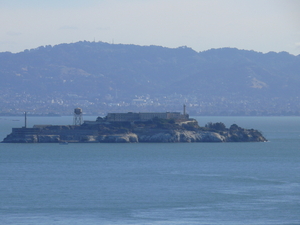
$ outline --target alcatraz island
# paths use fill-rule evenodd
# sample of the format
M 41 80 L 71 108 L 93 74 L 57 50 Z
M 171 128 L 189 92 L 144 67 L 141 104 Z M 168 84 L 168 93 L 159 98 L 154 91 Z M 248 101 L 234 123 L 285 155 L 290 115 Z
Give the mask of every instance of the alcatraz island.
M 82 121 L 82 109 L 78 108 L 74 109 L 74 116 L 73 125 L 35 125 L 31 128 L 27 128 L 27 118 L 25 112 L 25 126 L 21 128 L 12 128 L 12 132 L 1 143 L 153 143 L 197 142 L 264 142 L 268 140 L 258 131 L 253 129 L 244 129 L 235 124 L 231 125 L 229 129 L 221 122 L 213 123 L 209 122 L 204 127 L 200 127 L 195 119 L 189 118 L 184 104 L 183 113 L 177 112 L 143 112 L 113 113 L 109 113 L 104 117 L 97 117 L 96 121 Z

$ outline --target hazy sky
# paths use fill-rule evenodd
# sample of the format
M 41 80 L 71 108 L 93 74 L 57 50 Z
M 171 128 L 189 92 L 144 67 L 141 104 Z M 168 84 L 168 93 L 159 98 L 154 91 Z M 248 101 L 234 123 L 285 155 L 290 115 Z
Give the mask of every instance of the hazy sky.
M 197 51 L 207 50 L 212 48 L 231 47 L 262 52 L 276 51 L 275 52 L 285 51 L 296 55 L 300 54 L 300 0 L 0 0 L 0 52 L 6 51 L 17 52 L 45 45 L 54 45 L 62 43 L 68 43 L 86 40 L 91 41 L 97 41 L 142 45 L 156 45 L 175 48 L 181 46 L 190 47 Z

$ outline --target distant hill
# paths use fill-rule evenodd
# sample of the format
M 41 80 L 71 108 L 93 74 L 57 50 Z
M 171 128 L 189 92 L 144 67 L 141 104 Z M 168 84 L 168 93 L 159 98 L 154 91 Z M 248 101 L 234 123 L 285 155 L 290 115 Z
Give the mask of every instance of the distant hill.
M 128 102 L 127 109 L 134 98 L 156 101 L 156 105 L 170 104 L 169 108 L 173 109 L 171 102 L 175 102 L 176 98 L 191 104 L 196 112 L 214 110 L 218 111 L 218 107 L 224 111 L 231 111 L 236 103 L 244 102 L 242 111 L 274 111 L 276 107 L 282 111 L 286 110 L 298 113 L 300 109 L 297 101 L 300 96 L 300 55 L 296 56 L 283 52 L 278 53 L 270 52 L 265 54 L 253 51 L 240 50 L 233 48 L 212 49 L 207 51 L 197 52 L 187 47 L 181 47 L 174 49 L 157 46 L 145 46 L 114 44 L 99 42 L 88 42 L 84 41 L 70 44 L 62 44 L 54 46 L 44 46 L 14 54 L 9 52 L 0 53 L 0 106 L 4 112 L 24 109 L 29 106 L 47 113 L 52 104 L 57 104 L 63 107 L 83 104 L 87 108 L 93 105 L 95 111 L 103 107 L 113 103 Z M 206 106 L 209 102 L 214 103 L 214 109 Z M 259 105 L 272 102 L 268 107 Z M 151 104 L 143 104 L 149 108 Z M 115 111 L 123 107 L 118 107 Z

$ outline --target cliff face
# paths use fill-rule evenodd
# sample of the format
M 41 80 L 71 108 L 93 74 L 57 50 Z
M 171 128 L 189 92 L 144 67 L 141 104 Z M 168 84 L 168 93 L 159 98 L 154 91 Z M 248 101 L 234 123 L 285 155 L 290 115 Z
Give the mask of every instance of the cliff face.
M 79 143 L 132 143 L 155 142 L 159 143 L 184 142 L 262 142 L 267 141 L 259 131 L 251 129 L 245 129 L 241 128 L 236 125 L 233 125 L 228 129 L 221 126 L 218 131 L 216 124 L 211 126 L 214 128 L 200 128 L 195 120 L 189 123 L 179 124 L 159 123 L 155 124 L 155 123 L 133 125 L 123 124 L 114 124 L 106 125 L 102 124 L 75 126 L 47 126 L 40 129 L 30 130 L 35 128 L 22 128 L 16 129 L 3 140 L 4 143 L 57 143 L 62 142 Z
M 144 133 L 139 133 L 138 138 L 139 142 L 262 142 L 267 141 L 260 133 L 254 130 L 248 130 L 244 129 L 244 130 L 237 132 L 229 132 L 231 131 L 221 133 L 209 131 L 198 131 L 178 130 L 174 130 L 155 133 L 156 132 L 146 134 Z

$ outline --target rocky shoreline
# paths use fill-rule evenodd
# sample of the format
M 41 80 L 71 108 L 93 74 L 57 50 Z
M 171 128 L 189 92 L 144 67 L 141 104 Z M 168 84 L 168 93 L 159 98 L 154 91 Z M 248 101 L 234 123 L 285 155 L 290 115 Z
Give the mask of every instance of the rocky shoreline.
M 13 128 L 12 132 L 1 142 L 6 143 L 89 143 L 162 143 L 191 142 L 264 142 L 268 140 L 259 131 L 252 129 L 245 129 L 233 124 L 230 128 L 226 128 L 223 123 L 209 123 L 204 127 L 200 127 L 196 120 L 191 120 L 183 122 L 176 122 L 172 120 L 155 120 L 137 123 L 121 122 L 113 122 L 85 123 L 79 126 L 71 125 L 57 126 L 53 125 L 35 126 L 32 128 Z

